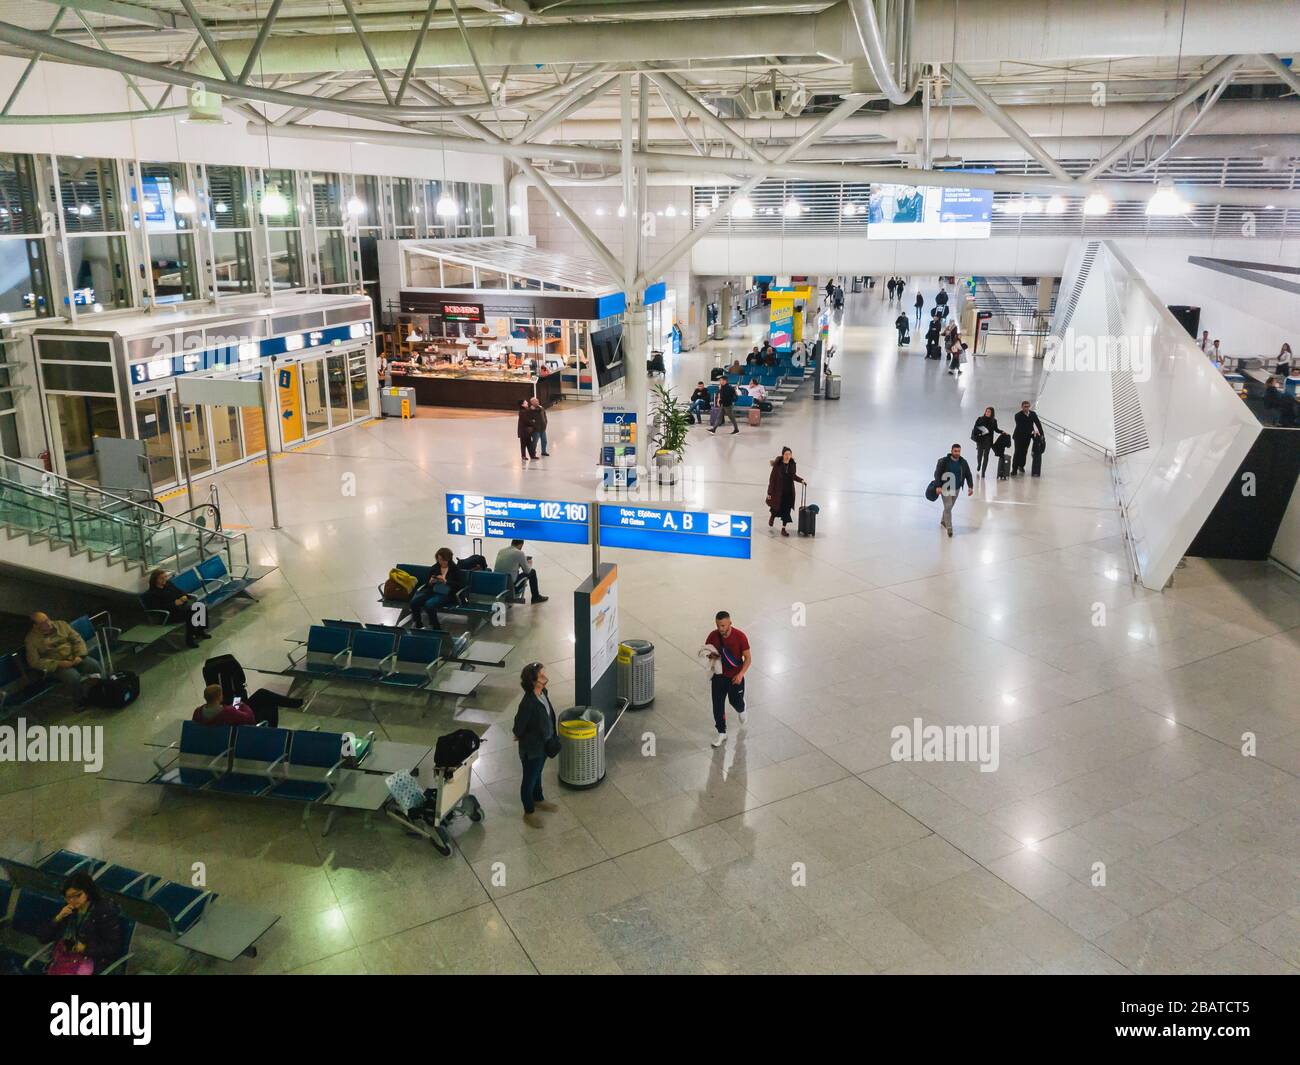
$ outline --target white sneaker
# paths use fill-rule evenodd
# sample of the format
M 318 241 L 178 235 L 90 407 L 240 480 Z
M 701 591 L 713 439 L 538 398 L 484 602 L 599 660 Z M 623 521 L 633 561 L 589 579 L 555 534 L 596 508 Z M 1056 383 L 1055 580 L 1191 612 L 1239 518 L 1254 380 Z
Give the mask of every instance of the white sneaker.
M 740 726 L 743 727 L 746 725 L 747 720 L 747 716 L 745 712 L 737 712 L 737 718 Z
M 712 743 L 712 747 L 715 748 L 721 747 L 726 741 L 726 733 L 721 733 L 721 732 L 716 735 L 715 739 Z

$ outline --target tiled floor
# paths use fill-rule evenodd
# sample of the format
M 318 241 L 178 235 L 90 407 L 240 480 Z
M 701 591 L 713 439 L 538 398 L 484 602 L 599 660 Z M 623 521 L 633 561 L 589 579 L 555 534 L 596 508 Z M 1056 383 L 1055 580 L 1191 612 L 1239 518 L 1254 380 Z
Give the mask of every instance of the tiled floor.
M 394 739 L 429 740 L 455 722 L 486 731 L 475 785 L 489 815 L 483 824 L 456 826 L 458 851 L 445 860 L 392 824 L 342 817 L 326 839 L 288 808 L 173 796 L 160 809 L 150 788 L 110 783 L 62 766 L 5 766 L 0 774 L 0 835 L 78 849 L 188 880 L 193 863 L 205 862 L 209 886 L 283 914 L 255 958 L 217 969 L 238 972 L 1296 972 L 1300 957 L 1300 586 L 1265 566 L 1190 561 L 1163 595 L 1133 589 L 1126 577 L 1106 471 L 1094 458 L 1053 441 L 1042 480 L 984 481 L 956 506 L 957 537 L 947 540 L 921 493 L 937 459 L 989 403 L 1005 417 L 1035 389 L 1032 360 L 993 357 L 953 380 L 935 363 L 893 349 L 892 311 L 876 295 L 850 296 L 838 404 L 802 395 L 760 428 L 714 438 L 694 429 L 687 457 L 709 508 L 762 512 L 768 459 L 789 444 L 822 510 L 816 540 L 757 535 L 751 563 L 607 552 L 620 566 L 622 633 L 656 643 L 657 701 L 625 719 L 609 741 L 609 779 L 591 792 L 564 791 L 548 767 L 547 792 L 562 807 L 534 831 L 518 818 L 518 761 L 509 734 L 522 662 L 546 661 L 557 707 L 573 698 L 570 592 L 587 572 L 587 548 L 533 545 L 549 604 L 513 610 L 511 668 L 492 672 L 475 700 L 459 709 L 339 687 L 320 693 L 294 724 L 373 729 Z M 259 586 L 260 606 L 232 610 L 207 648 L 258 666 L 282 662 L 285 635 L 322 616 L 376 616 L 375 587 L 393 561 L 428 559 L 445 540 L 441 493 L 454 487 L 563 498 L 590 498 L 597 409 L 570 405 L 551 414 L 552 458 L 526 469 L 518 463 L 513 416 L 382 422 L 277 460 L 282 531 L 271 534 L 264 467 L 245 467 L 220 479 L 227 523 L 249 527 L 255 557 L 281 567 Z M 722 607 L 753 642 L 749 725 L 716 751 L 698 647 Z M 145 673 L 145 697 L 110 723 L 112 750 L 130 750 L 198 702 L 200 651 L 165 658 Z M 918 718 L 927 724 L 998 726 L 1000 766 L 892 760 L 890 730 Z M 673 378 L 687 389 L 712 366 L 713 351 L 683 355 Z M 145 953 L 157 969 L 178 961 L 155 942 Z M 1241 755 L 1243 732 L 1258 737 L 1255 757 Z

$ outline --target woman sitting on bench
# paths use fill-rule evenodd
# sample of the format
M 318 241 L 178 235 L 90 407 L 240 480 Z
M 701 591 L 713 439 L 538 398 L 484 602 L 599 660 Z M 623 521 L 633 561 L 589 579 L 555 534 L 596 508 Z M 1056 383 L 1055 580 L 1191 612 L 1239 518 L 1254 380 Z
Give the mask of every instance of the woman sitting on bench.
M 427 583 L 413 593 L 410 600 L 410 610 L 413 629 L 424 628 L 422 615 L 427 614 L 430 628 L 438 628 L 437 610 L 454 602 L 466 583 L 466 575 L 456 563 L 450 549 L 445 547 L 436 552 L 436 560 Z
M 148 587 L 141 598 L 148 609 L 166 612 L 169 622 L 185 622 L 187 647 L 196 647 L 198 640 L 210 638 L 205 626 L 198 623 L 199 614 L 193 609 L 193 597 L 180 591 L 171 580 L 167 570 L 157 569 L 149 574 Z

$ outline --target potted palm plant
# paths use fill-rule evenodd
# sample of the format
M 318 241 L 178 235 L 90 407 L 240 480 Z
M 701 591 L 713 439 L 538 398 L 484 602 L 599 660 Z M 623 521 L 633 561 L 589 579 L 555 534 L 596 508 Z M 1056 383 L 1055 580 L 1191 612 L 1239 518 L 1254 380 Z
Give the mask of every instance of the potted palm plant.
M 658 382 L 652 388 L 652 443 L 658 480 L 660 484 L 671 484 L 677 481 L 684 456 L 691 421 L 687 410 L 673 394 L 672 389 Z

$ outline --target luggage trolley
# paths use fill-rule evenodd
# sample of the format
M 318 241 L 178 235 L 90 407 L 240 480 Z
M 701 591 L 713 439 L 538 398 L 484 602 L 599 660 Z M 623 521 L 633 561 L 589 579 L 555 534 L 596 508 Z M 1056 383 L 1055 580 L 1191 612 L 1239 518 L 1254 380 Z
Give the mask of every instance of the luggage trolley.
M 455 817 L 462 815 L 477 823 L 484 819 L 485 813 L 479 801 L 470 792 L 472 767 L 477 758 L 476 750 L 460 764 L 453 767 L 434 766 L 432 755 L 416 769 L 420 779 L 408 771 L 396 773 L 386 779 L 390 796 L 383 809 L 388 816 L 409 831 L 428 839 L 442 856 L 450 856 L 452 849 L 451 839 L 446 827 Z

